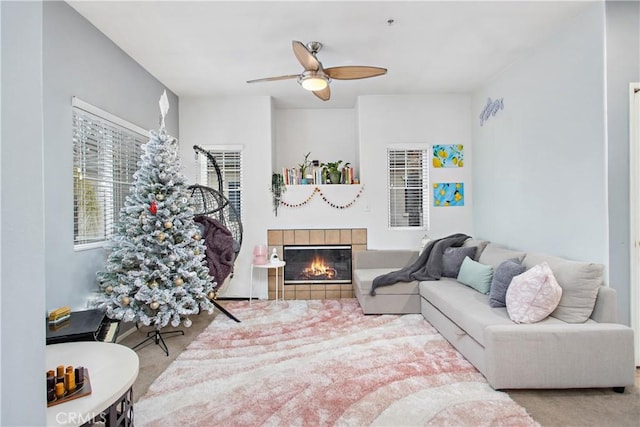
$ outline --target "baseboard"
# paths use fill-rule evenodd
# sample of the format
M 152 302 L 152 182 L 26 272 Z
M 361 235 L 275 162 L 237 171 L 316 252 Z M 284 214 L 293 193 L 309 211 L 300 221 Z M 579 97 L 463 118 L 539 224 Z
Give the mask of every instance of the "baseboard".
M 138 330 L 134 327 L 130 327 L 132 328 L 129 328 L 121 334 L 119 332 L 117 339 L 116 338 L 116 343 L 120 343 L 122 341 L 130 335 L 135 331 Z

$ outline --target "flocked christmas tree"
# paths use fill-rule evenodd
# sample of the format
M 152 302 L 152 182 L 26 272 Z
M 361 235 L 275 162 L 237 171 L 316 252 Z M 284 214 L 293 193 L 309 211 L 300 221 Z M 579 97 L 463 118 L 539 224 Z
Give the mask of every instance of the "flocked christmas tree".
M 143 146 L 143 153 L 128 196 L 120 213 L 117 232 L 107 246 L 110 251 L 105 269 L 97 274 L 99 290 L 96 306 L 105 310 L 108 318 L 139 322 L 145 325 L 153 325 L 157 331 L 168 324 L 190 326 L 191 322 L 188 316 L 198 314 L 202 309 L 212 313 L 215 283 L 205 263 L 205 246 L 197 224 L 193 220 L 193 211 L 187 191 L 186 178 L 181 174 L 177 140 L 167 135 L 164 125 L 164 117 L 168 109 L 165 92 L 160 102 L 162 114 L 162 124 L 159 133 L 152 131 L 149 142 Z

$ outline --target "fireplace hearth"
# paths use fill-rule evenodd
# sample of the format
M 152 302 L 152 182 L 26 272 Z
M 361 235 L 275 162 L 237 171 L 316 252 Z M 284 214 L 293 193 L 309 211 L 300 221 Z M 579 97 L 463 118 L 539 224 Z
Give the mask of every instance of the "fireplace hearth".
M 349 284 L 352 280 L 351 276 L 352 268 L 351 264 L 352 254 L 351 245 L 292 245 L 283 247 L 285 264 L 284 273 L 284 284 Z

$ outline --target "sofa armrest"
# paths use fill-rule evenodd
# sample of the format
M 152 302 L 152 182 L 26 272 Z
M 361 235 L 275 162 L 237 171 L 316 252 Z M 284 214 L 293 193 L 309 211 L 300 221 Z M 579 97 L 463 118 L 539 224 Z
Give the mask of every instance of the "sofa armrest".
M 399 269 L 408 265 L 416 260 L 418 256 L 418 251 L 404 250 L 366 250 L 354 252 L 354 256 L 353 263 L 354 269 L 383 268 L 395 268 Z
M 595 304 L 594 309 L 590 317 L 595 321 L 601 323 L 617 323 L 617 298 L 615 289 L 608 287 L 600 286 Z
M 635 381 L 634 344 L 633 330 L 625 325 L 590 322 L 581 324 L 556 324 L 498 325 L 488 326 L 484 331 L 486 369 L 484 373 L 493 388 L 579 388 L 602 387 L 621 387 L 633 385 Z

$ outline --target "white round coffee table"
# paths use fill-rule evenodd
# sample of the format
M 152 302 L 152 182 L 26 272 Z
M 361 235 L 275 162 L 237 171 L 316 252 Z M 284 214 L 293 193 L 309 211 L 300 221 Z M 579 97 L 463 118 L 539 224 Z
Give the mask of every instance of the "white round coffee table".
M 80 426 L 95 418 L 99 421 L 103 412 L 108 409 L 129 391 L 138 375 L 139 365 L 139 359 L 137 354 L 129 348 L 118 344 L 92 341 L 93 342 L 75 342 L 47 345 L 45 350 L 46 370 L 55 370 L 58 365 L 88 368 L 92 393 L 89 395 L 48 407 L 46 412 L 47 418 L 47 426 Z

